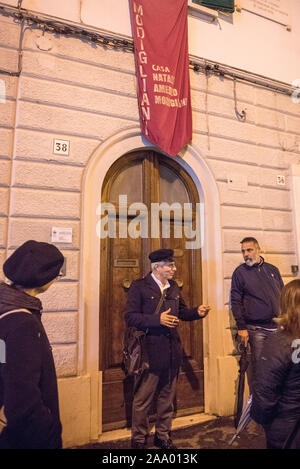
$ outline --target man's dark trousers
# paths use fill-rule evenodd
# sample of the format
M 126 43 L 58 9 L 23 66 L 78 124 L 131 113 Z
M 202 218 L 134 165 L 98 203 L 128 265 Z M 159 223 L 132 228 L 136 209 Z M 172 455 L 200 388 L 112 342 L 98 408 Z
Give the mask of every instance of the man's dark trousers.
M 166 441 L 170 438 L 170 432 L 172 423 L 173 411 L 173 404 L 176 390 L 177 378 L 178 374 L 170 376 L 170 370 L 161 370 L 161 373 L 153 373 L 146 371 L 138 384 L 137 390 L 134 396 L 133 404 L 132 423 L 132 439 L 137 442 L 144 444 L 149 432 L 149 415 L 154 398 L 155 393 L 157 392 L 156 411 L 156 422 L 155 424 L 156 434 L 159 439 Z

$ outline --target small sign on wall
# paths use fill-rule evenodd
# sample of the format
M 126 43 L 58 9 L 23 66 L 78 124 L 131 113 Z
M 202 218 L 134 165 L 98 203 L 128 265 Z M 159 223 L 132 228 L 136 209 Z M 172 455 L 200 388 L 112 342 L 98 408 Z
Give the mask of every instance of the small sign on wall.
M 5 104 L 6 102 L 6 85 L 4 80 L 0 79 L 0 103 Z
M 51 241 L 54 243 L 72 243 L 72 228 L 71 228 L 52 227 L 51 237 Z
M 66 140 L 54 139 L 53 142 L 53 153 L 55 154 L 68 156 L 69 154 L 70 145 L 70 141 Z
M 290 0 L 240 0 L 240 5 L 242 8 L 258 15 L 282 24 L 288 26 L 291 22 L 291 9 Z
M 277 185 L 285 186 L 286 182 L 285 180 L 285 176 L 283 175 L 277 175 Z

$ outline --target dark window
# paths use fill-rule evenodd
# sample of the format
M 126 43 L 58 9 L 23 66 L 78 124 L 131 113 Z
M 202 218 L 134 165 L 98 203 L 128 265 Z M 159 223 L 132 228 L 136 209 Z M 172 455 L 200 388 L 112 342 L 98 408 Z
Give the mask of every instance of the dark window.
M 234 0 L 192 0 L 192 3 L 198 4 L 206 7 L 209 8 L 226 12 L 234 12 Z

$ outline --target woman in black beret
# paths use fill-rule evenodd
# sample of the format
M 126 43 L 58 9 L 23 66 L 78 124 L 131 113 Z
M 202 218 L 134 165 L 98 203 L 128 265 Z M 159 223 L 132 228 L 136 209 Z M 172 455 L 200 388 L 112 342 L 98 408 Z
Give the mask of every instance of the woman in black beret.
M 53 245 L 47 243 L 32 241 L 27 241 L 14 252 L 6 261 L 3 266 L 4 274 L 12 284 L 1 282 L 0 287 L 0 449 L 56 449 L 62 447 L 61 433 L 62 429 L 59 414 L 57 383 L 56 373 L 50 344 L 41 321 L 42 302 L 36 296 L 46 291 L 60 274 L 64 259 L 60 251 Z

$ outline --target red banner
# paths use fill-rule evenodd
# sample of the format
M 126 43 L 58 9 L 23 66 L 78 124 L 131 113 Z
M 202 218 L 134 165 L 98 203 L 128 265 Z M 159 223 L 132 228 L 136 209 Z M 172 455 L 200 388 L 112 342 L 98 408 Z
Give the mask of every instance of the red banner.
M 187 21 L 187 0 L 130 0 L 131 15 L 134 40 L 136 66 L 138 81 L 138 95 L 141 126 L 143 135 L 150 141 L 162 149 L 166 153 L 174 157 L 192 138 L 192 118 L 190 92 L 188 46 Z

